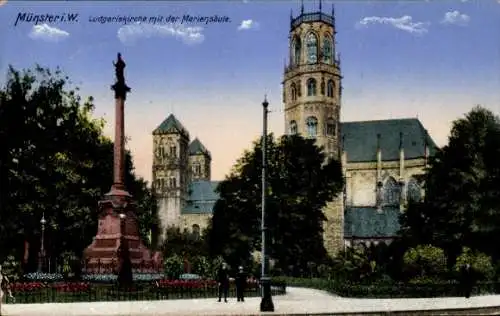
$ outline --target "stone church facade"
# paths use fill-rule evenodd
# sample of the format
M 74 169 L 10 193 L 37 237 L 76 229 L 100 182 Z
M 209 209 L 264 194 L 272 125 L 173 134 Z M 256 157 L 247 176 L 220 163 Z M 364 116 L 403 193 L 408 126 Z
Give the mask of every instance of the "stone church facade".
M 283 89 L 286 133 L 316 139 L 318 145 L 322 146 L 327 156 L 340 160 L 346 185 L 342 193 L 326 205 L 324 212 L 327 219 L 324 226 L 324 240 L 326 249 L 333 255 L 344 247 L 362 243 L 387 242 L 394 238 L 399 226 L 397 218 L 411 200 L 420 200 L 423 194 L 422 186 L 417 177 L 424 173 L 429 159 L 434 153 L 437 147 L 419 120 L 414 118 L 372 121 L 340 122 L 342 90 L 341 64 L 335 49 L 335 19 L 333 8 L 331 15 L 322 12 L 304 13 L 303 7 L 300 16 L 290 18 L 289 64 L 284 68 Z M 211 153 L 196 139 L 190 142 L 189 133 L 175 117 L 171 114 L 153 133 L 154 145 L 153 186 L 158 198 L 160 218 L 165 228 L 172 225 L 198 233 L 208 225 L 217 196 L 214 190 L 218 183 L 210 180 Z

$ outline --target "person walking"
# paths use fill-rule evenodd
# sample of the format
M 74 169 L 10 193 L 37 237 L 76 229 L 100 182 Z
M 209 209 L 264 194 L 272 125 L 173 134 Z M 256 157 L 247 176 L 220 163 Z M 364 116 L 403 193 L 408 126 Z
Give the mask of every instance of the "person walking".
M 473 274 L 473 270 L 470 265 L 471 264 L 466 264 L 462 266 L 461 277 L 461 285 L 463 294 L 466 298 L 470 298 L 472 290 L 474 285 Z
M 217 274 L 218 290 L 218 302 L 221 302 L 222 295 L 224 295 L 224 300 L 227 304 L 227 298 L 229 286 L 229 276 L 227 267 L 226 263 L 222 263 L 222 265 Z
M 243 267 L 241 266 L 240 265 L 235 280 L 237 299 L 238 302 L 244 302 L 244 292 L 246 287 L 247 277 L 246 273 L 243 271 Z

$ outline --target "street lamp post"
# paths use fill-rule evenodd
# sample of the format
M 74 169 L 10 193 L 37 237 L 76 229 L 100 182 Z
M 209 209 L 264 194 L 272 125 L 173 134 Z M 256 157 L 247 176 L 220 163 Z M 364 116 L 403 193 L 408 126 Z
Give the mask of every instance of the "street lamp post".
M 262 147 L 262 196 L 261 209 L 262 213 L 261 224 L 261 229 L 262 233 L 261 240 L 262 251 L 261 274 L 261 278 L 262 298 L 260 306 L 260 311 L 265 312 L 270 312 L 274 311 L 274 306 L 271 293 L 271 280 L 268 276 L 269 259 L 266 251 L 267 237 L 266 214 L 266 195 L 267 191 L 266 170 L 267 165 L 266 161 L 267 159 L 266 155 L 267 147 L 267 127 L 268 105 L 267 97 L 266 96 L 262 104 L 263 108 L 263 124 Z
M 132 265 L 131 264 L 130 255 L 128 247 L 129 247 L 128 242 L 125 236 L 125 231 L 126 225 L 125 220 L 127 214 L 121 213 L 119 214 L 120 220 L 120 228 L 121 232 L 120 241 L 120 254 L 118 278 L 118 282 L 121 287 L 127 287 L 131 286 L 133 279 Z
M 44 234 L 46 221 L 43 213 L 40 221 L 41 227 L 41 241 L 39 257 L 38 263 L 38 267 L 37 271 L 42 273 L 43 263 L 45 259 L 44 239 Z

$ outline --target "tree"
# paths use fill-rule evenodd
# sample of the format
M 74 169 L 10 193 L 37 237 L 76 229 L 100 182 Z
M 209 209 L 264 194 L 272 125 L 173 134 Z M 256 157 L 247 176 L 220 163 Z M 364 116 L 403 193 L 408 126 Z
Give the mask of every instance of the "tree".
M 462 252 L 456 261 L 454 268 L 455 273 L 458 275 L 465 264 L 469 264 L 472 268 L 476 275 L 481 279 L 491 279 L 495 273 L 491 258 L 485 254 L 480 252 L 474 251 L 467 247 L 463 247 Z
M 290 268 L 308 270 L 308 262 L 320 263 L 327 256 L 322 241 L 322 225 L 326 219 L 323 213 L 323 209 L 327 202 L 332 200 L 342 190 L 343 182 L 339 161 L 327 159 L 321 148 L 317 147 L 313 139 L 305 139 L 297 135 L 281 137 L 278 141 L 272 135 L 268 135 L 267 150 L 268 163 L 267 174 L 267 224 L 270 237 L 269 250 L 270 257 L 276 261 L 275 267 L 287 272 Z M 210 247 L 213 255 L 221 254 L 234 266 L 250 261 L 250 253 L 254 250 L 260 249 L 261 233 L 260 225 L 261 217 L 261 174 L 262 148 L 260 142 L 255 142 L 253 151 L 247 151 L 234 167 L 231 173 L 217 188 L 220 198 L 216 203 L 209 233 Z
M 489 242 L 498 238 L 500 231 L 500 194 L 500 166 L 498 162 L 500 158 L 500 119 L 490 111 L 484 108 L 477 106 L 462 118 L 454 121 L 448 144 L 437 153 L 430 163 L 430 167 L 425 177 L 426 187 L 426 199 L 424 203 L 407 213 L 406 218 L 402 220 L 403 227 L 402 231 L 407 233 L 411 231 L 415 238 L 417 234 L 421 237 L 427 235 L 425 241 L 444 249 L 451 259 L 450 264 L 460 252 L 463 245 L 483 252 L 498 259 L 500 252 L 500 245 Z
M 113 142 L 103 135 L 104 120 L 92 118 L 93 104 L 92 96 L 85 101 L 78 95 L 78 90 L 58 68 L 54 72 L 36 65 L 35 69 L 19 71 L 10 66 L 5 86 L 0 89 L 0 142 L 3 147 L 0 154 L 0 245 L 1 255 L 13 254 L 17 258 L 22 258 L 24 240 L 29 241 L 30 257 L 35 259 L 40 245 L 40 220 L 43 213 L 47 221 L 46 230 L 46 247 L 49 255 L 55 258 L 65 250 L 80 254 L 91 241 L 97 229 L 97 202 L 111 188 L 113 164 Z M 139 205 L 151 205 L 144 216 L 140 211 L 141 233 L 145 231 L 144 224 L 150 224 L 144 219 L 155 216 L 154 206 L 149 203 L 149 194 L 145 182 L 134 175 L 131 155 L 127 153 L 126 184 L 133 195 L 140 198 Z
M 407 250 L 404 255 L 404 263 L 409 277 L 413 278 L 434 277 L 439 277 L 443 275 L 446 270 L 446 257 L 444 252 L 442 249 L 429 245 L 421 245 Z
M 165 257 L 169 257 L 175 255 L 185 258 L 192 261 L 198 256 L 202 256 L 207 254 L 206 244 L 202 238 L 198 239 L 191 233 L 186 230 L 181 232 L 180 228 L 172 227 L 167 229 L 166 233 L 166 237 L 165 241 L 163 245 L 163 252 Z

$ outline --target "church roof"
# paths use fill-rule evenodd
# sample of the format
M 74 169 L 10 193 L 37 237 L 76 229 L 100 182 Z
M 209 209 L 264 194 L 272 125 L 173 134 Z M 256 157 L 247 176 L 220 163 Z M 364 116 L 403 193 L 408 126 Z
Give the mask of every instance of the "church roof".
M 341 131 L 343 143 L 343 147 L 346 152 L 348 162 L 365 162 L 376 161 L 376 157 L 378 142 L 377 135 L 380 135 L 380 144 L 382 156 L 382 160 L 387 161 L 399 160 L 400 132 L 403 136 L 402 143 L 406 159 L 424 158 L 425 154 L 425 145 L 427 142 L 429 149 L 429 153 L 432 157 L 438 148 L 419 120 L 415 118 L 409 118 L 407 119 L 396 119 L 365 121 L 347 122 L 341 123 Z
M 383 207 L 381 212 L 374 207 L 346 207 L 344 214 L 344 238 L 391 238 L 396 236 L 399 229 L 400 229 L 399 218 L 400 211 L 398 207 Z
M 212 214 L 214 206 L 219 197 L 216 191 L 216 189 L 219 183 L 218 181 L 211 181 L 201 180 L 199 181 L 195 181 L 191 183 L 188 188 L 189 196 L 187 201 L 187 205 L 182 209 L 182 214 Z
M 188 138 L 189 138 L 189 134 L 187 130 L 173 114 L 171 114 L 153 131 L 153 135 L 164 134 L 181 134 Z
M 201 142 L 198 138 L 196 138 L 190 143 L 189 148 L 189 154 L 191 155 L 195 155 L 202 154 L 207 155 L 211 158 L 211 154 Z

